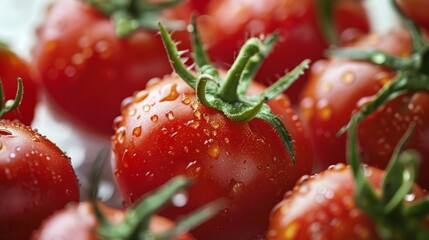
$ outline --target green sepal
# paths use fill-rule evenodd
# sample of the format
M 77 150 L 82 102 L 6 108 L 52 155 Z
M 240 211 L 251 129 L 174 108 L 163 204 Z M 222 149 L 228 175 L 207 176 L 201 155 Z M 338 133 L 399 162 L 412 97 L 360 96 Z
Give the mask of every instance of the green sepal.
M 162 10 L 173 7 L 181 2 L 183 0 L 165 0 L 161 2 L 151 3 L 146 0 L 84 0 L 89 4 L 90 4 L 103 14 L 109 17 L 113 20 L 115 27 L 115 33 L 120 37 L 125 37 L 129 35 L 137 29 L 142 29 L 157 30 L 158 28 L 159 14 Z M 169 29 L 176 30 L 183 30 L 186 26 L 183 21 L 173 20 L 168 20 L 165 24 Z
M 174 195 L 190 186 L 194 182 L 190 179 L 183 176 L 177 176 L 171 179 L 160 187 L 150 192 L 145 195 L 131 207 L 127 211 L 123 221 L 118 224 L 114 224 L 109 221 L 99 208 L 97 198 L 98 190 L 98 186 L 105 162 L 109 159 L 109 149 L 102 149 L 99 152 L 91 170 L 90 178 L 91 186 L 90 190 L 91 202 L 95 215 L 99 223 L 97 230 L 97 236 L 107 240 L 167 240 L 171 239 L 175 236 L 182 234 L 194 228 L 215 215 L 225 207 L 225 202 L 221 199 L 213 201 L 195 210 L 191 213 L 178 220 L 173 228 L 159 233 L 152 233 L 149 229 L 149 225 L 152 217 L 165 206 L 169 204 Z
M 247 122 L 252 120 L 258 118 L 272 125 L 279 135 L 285 148 L 295 164 L 295 157 L 293 147 L 293 143 L 290 135 L 279 118 L 272 113 L 270 107 L 265 103 L 283 93 L 302 73 L 309 65 L 309 60 L 305 60 L 298 66 L 278 80 L 273 86 L 269 87 L 264 91 L 255 95 L 247 95 L 247 89 L 249 85 L 263 61 L 272 50 L 279 35 L 278 33 L 274 33 L 263 40 L 256 38 L 251 38 L 245 42 L 238 55 L 236 60 L 223 78 L 219 74 L 218 70 L 214 67 L 202 46 L 195 21 L 195 17 L 193 17 L 191 29 L 192 31 L 192 43 L 197 72 L 197 76 L 190 72 L 181 60 L 179 52 L 170 35 L 163 25 L 159 23 L 160 32 L 168 55 L 172 66 L 176 73 L 195 90 L 199 102 L 205 106 L 221 111 L 227 117 L 232 121 L 237 122 Z
M 23 90 L 24 92 L 22 79 L 19 76 L 17 79 L 17 89 L 16 94 L 14 99 L 5 100 L 4 90 L 2 82 L 0 78 L 0 118 L 4 116 L 5 114 L 14 110 L 18 108 L 20 105 L 22 101 L 23 97 Z

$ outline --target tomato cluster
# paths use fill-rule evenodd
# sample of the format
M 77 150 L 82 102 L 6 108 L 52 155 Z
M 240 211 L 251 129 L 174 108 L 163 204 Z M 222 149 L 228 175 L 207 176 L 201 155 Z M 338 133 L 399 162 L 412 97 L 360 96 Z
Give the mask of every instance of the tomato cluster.
M 183 0 L 137 1 L 57 0 L 48 7 L 36 31 L 29 62 L 0 44 L 0 199 L 0 239 L 175 239 L 179 240 L 334 239 L 429 239 L 429 178 L 425 171 L 429 166 L 429 57 L 427 1 L 391 0 L 393 9 L 402 24 L 385 33 L 371 32 L 369 16 L 363 0 L 266 0 Z M 101 150 L 96 161 L 88 156 L 83 160 L 93 165 L 92 171 L 77 169 L 71 158 L 52 141 L 32 127 L 36 106 L 45 104 L 55 116 L 60 116 L 75 133 L 101 141 L 108 150 Z M 100 177 L 106 158 L 112 171 L 107 172 L 123 204 L 112 206 L 98 199 Z

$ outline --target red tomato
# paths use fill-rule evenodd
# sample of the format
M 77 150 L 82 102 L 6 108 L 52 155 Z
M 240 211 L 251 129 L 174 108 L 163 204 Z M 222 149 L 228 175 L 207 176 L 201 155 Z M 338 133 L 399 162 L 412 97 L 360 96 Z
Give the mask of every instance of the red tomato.
M 280 38 L 273 51 L 262 65 L 256 77 L 258 81 L 270 86 L 279 76 L 283 75 L 286 69 L 291 69 L 298 65 L 303 59 L 317 60 L 323 57 L 323 52 L 328 46 L 319 28 L 319 24 L 316 13 L 316 0 L 267 0 L 263 1 L 257 0 L 252 1 L 246 0 L 225 0 L 223 1 L 215 1 L 210 4 L 206 16 L 202 16 L 199 20 L 199 26 L 211 58 L 219 63 L 224 67 L 231 65 L 240 47 L 247 38 L 254 36 L 267 35 L 277 30 L 280 34 Z M 367 32 L 369 27 L 365 11 L 360 1 L 343 0 L 337 2 L 335 10 L 335 18 L 343 40 L 353 38 L 359 31 Z M 294 104 L 295 103 L 303 87 L 306 77 L 304 76 L 285 92 Z
M 270 217 L 270 226 L 266 236 L 266 240 L 305 239 L 381 239 L 376 230 L 376 225 L 357 205 L 355 199 L 355 181 L 350 167 L 343 164 L 338 164 L 322 172 L 310 177 L 306 176 L 301 179 L 293 190 L 285 195 L 285 197 L 273 210 Z M 375 188 L 380 188 L 381 183 L 384 173 L 382 170 L 372 167 L 367 167 L 365 171 L 365 175 L 371 185 Z M 413 189 L 414 201 L 423 197 L 425 193 L 417 186 Z M 408 200 L 406 204 L 412 203 Z
M 365 105 L 374 94 L 395 77 L 395 72 L 363 61 L 356 61 L 334 58 L 317 62 L 312 67 L 309 81 L 303 93 L 303 97 L 300 106 L 300 111 L 310 131 L 315 155 L 323 168 L 340 161 L 345 162 L 345 136 L 335 136 L 341 128 L 349 122 L 352 113 Z M 427 135 L 429 131 L 429 95 L 425 93 L 416 93 L 401 96 L 391 101 L 361 122 L 359 126 L 359 141 L 364 152 L 364 162 L 377 167 L 384 168 L 388 162 L 395 145 L 412 122 L 417 123 L 417 129 L 408 146 L 418 150 L 422 155 L 422 169 L 429 169 L 429 145 L 427 139 Z M 385 35 L 368 35 L 349 47 L 361 49 L 377 49 L 401 56 L 407 56 L 410 51 L 410 40 L 408 34 L 402 31 L 396 31 Z M 419 182 L 422 187 L 429 188 L 429 179 L 426 174 L 420 174 Z
M 77 239 L 82 240 L 95 240 L 100 239 L 96 233 L 97 229 L 100 224 L 99 221 L 94 214 L 92 204 L 89 202 L 82 202 L 84 203 L 70 205 L 45 220 L 40 229 L 35 232 L 32 237 L 32 240 L 50 240 L 54 239 L 71 240 Z M 100 207 L 101 211 L 112 224 L 118 224 L 122 223 L 127 213 L 127 211 L 123 209 L 114 209 L 107 206 L 100 202 L 98 205 Z M 152 233 L 161 233 L 173 227 L 174 223 L 168 219 L 156 215 L 151 218 L 149 229 Z M 188 234 L 183 234 L 176 237 L 172 240 L 192 240 L 193 238 Z
M 32 231 L 39 227 L 43 219 L 50 215 L 55 211 L 64 207 L 68 202 L 79 202 L 79 188 L 77 178 L 74 172 L 69 159 L 60 149 L 45 137 L 28 127 L 20 123 L 1 119 L 0 124 L 0 220 L 0 231 L 2 239 L 28 239 Z
M 127 206 L 144 194 L 165 182 L 173 176 L 183 174 L 196 179 L 196 184 L 190 189 L 187 204 L 180 208 L 169 207 L 163 214 L 171 218 L 176 217 L 214 199 L 222 197 L 231 200 L 225 210 L 192 232 L 197 239 L 250 239 L 263 234 L 267 227 L 267 218 L 270 210 L 293 185 L 300 176 L 311 171 L 312 163 L 312 155 L 299 118 L 295 113 L 286 97 L 282 95 L 268 102 L 274 114 L 278 116 L 290 133 L 294 142 L 293 146 L 296 154 L 296 166 L 291 160 L 278 134 L 267 122 L 257 119 L 242 123 L 232 122 L 221 112 L 204 106 L 196 100 L 195 91 L 174 74 L 150 86 L 145 90 L 137 93 L 131 98 L 125 100 L 121 116 L 116 119 L 116 134 L 112 137 L 113 159 L 113 167 L 116 181 Z M 257 84 L 251 84 L 250 92 L 255 93 L 265 89 Z
M 26 125 L 30 125 L 33 119 L 35 111 L 35 107 L 37 102 L 37 74 L 29 63 L 10 50 L 0 44 L 0 79 L 2 83 L 6 99 L 11 99 L 15 96 L 17 88 L 17 77 L 22 78 L 24 87 L 23 99 L 18 109 L 10 112 L 3 116 L 3 119 L 8 119 L 12 120 L 17 119 Z
M 65 112 L 71 119 L 91 132 L 108 136 L 113 133 L 112 126 L 112 121 L 119 113 L 118 109 L 122 100 L 137 90 L 144 88 L 149 79 L 171 73 L 169 62 L 164 52 L 162 41 L 156 30 L 138 30 L 126 37 L 120 38 L 115 33 L 113 21 L 99 12 L 92 6 L 81 1 L 69 0 L 61 0 L 55 2 L 50 8 L 44 22 L 37 31 L 37 38 L 33 53 L 33 62 L 40 71 L 43 83 L 48 95 L 52 99 L 55 106 L 60 108 L 59 112 Z M 188 34 L 184 31 L 176 31 L 176 39 L 182 42 L 184 47 L 188 47 Z
M 425 0 L 396 0 L 407 16 L 408 15 L 414 22 L 415 20 L 416 24 L 426 29 L 427 30 L 429 30 L 429 14 L 428 16 L 427 11 L 429 8 L 429 1 Z

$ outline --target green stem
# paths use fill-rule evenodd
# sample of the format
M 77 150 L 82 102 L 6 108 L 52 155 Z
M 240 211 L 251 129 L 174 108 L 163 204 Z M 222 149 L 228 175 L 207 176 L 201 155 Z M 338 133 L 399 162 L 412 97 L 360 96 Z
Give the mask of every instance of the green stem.
M 338 33 L 335 28 L 334 23 L 334 7 L 336 0 L 318 0 L 316 1 L 317 9 L 318 22 L 326 40 L 329 44 L 339 46 L 340 42 L 338 38 Z
M 308 68 L 310 63 L 310 60 L 304 60 L 296 67 L 274 83 L 274 84 L 269 87 L 263 92 L 258 95 L 265 96 L 268 102 L 270 100 L 282 93 L 287 89 L 303 74 L 304 70 Z
M 22 101 L 23 97 L 23 90 L 24 92 L 22 79 L 19 76 L 17 79 L 17 89 L 15 97 L 13 100 L 7 100 L 5 103 L 5 99 L 3 85 L 1 79 L 0 80 L 0 118 L 2 117 L 7 113 L 16 109 L 19 107 Z
M 166 28 L 160 23 L 159 24 L 160 31 L 162 38 L 162 39 L 172 66 L 176 73 L 194 89 L 196 89 L 197 78 L 188 70 L 182 62 L 178 53 L 178 50 Z
M 249 59 L 260 52 L 260 45 L 261 45 L 259 40 L 255 38 L 251 38 L 242 47 L 236 60 L 233 64 L 231 68 L 228 72 L 220 89 L 218 95 L 224 100 L 228 102 L 235 102 L 239 101 L 238 92 L 239 81 L 243 72 L 246 66 L 249 61 Z

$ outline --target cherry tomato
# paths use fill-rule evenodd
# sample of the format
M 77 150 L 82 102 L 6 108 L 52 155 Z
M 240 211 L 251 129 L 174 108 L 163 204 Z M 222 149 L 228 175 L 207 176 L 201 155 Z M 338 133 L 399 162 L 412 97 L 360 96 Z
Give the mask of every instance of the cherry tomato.
M 116 34 L 113 21 L 101 13 L 92 6 L 82 1 L 66 0 L 55 1 L 50 8 L 44 21 L 37 32 L 37 38 L 33 53 L 33 62 L 40 71 L 43 84 L 54 107 L 61 114 L 66 114 L 73 122 L 78 124 L 90 132 L 109 136 L 113 133 L 112 124 L 114 117 L 118 115 L 121 101 L 135 91 L 144 88 L 149 79 L 171 73 L 171 69 L 167 57 L 163 54 L 164 50 L 160 36 L 156 34 L 158 30 L 137 30 L 125 37 L 120 37 Z M 188 34 L 184 31 L 175 31 L 176 38 L 185 47 L 189 46 Z
M 427 30 L 429 30 L 429 17 L 427 13 L 427 9 L 429 9 L 429 1 L 425 0 L 396 0 L 405 13 L 407 15 L 420 26 Z
M 352 113 L 360 109 L 367 104 L 378 91 L 395 77 L 394 71 L 366 62 L 341 59 L 336 58 L 316 62 L 312 67 L 308 84 L 304 90 L 300 106 L 300 111 L 311 133 L 311 137 L 315 155 L 323 168 L 340 161 L 345 162 L 345 136 L 337 136 L 338 131 L 349 122 Z M 364 161 L 371 165 L 381 168 L 386 166 L 395 145 L 408 127 L 412 121 L 417 124 L 417 131 L 410 141 L 408 147 L 416 149 L 422 154 L 422 169 L 429 168 L 429 146 L 426 140 L 429 129 L 429 95 L 425 93 L 416 93 L 401 96 L 388 103 L 362 121 L 359 127 L 359 141 L 365 154 Z M 356 49 L 376 49 L 385 51 L 395 55 L 406 56 L 410 53 L 410 36 L 401 29 L 384 35 L 376 34 L 369 35 L 349 46 Z M 425 188 L 429 188 L 429 178 L 424 174 L 420 174 L 419 184 Z
M 270 124 L 258 119 L 243 123 L 232 122 L 221 112 L 204 106 L 196 100 L 195 91 L 174 74 L 150 85 L 147 89 L 137 93 L 131 98 L 124 100 L 121 116 L 116 119 L 116 133 L 112 139 L 112 146 L 114 154 L 113 167 L 116 181 L 127 206 L 144 194 L 176 175 L 183 174 L 196 179 L 196 184 L 189 191 L 187 204 L 180 208 L 169 208 L 163 214 L 171 218 L 175 217 L 200 205 L 222 196 L 231 201 L 224 211 L 192 232 L 197 239 L 248 239 L 263 234 L 267 226 L 267 218 L 271 208 L 301 175 L 311 171 L 312 163 L 311 153 L 301 122 L 285 96 L 281 95 L 267 103 L 289 131 L 294 142 L 293 147 L 296 154 L 296 164 L 294 165 L 278 135 Z M 251 84 L 250 92 L 255 93 L 265 89 L 257 84 Z
M 267 35 L 276 31 L 280 33 L 280 38 L 273 51 L 262 65 L 255 79 L 267 85 L 271 85 L 275 81 L 287 70 L 296 66 L 304 59 L 316 60 L 323 57 L 323 52 L 328 46 L 320 30 L 316 10 L 317 0 L 304 0 L 300 1 L 288 0 L 268 0 L 264 1 L 232 0 L 214 1 L 210 4 L 206 15 L 199 18 L 199 27 L 212 59 L 224 67 L 230 66 L 244 41 L 252 36 Z M 365 11 L 360 1 L 337 1 L 335 12 L 336 25 L 344 41 L 352 39 L 360 32 L 367 32 L 369 27 Z M 294 104 L 296 102 L 307 77 L 303 76 L 285 92 Z
M 79 202 L 79 188 L 76 175 L 71 165 L 70 160 L 61 150 L 44 136 L 21 123 L 1 119 L 0 124 L 0 230 L 2 239 L 28 239 L 32 231 L 36 229 L 41 224 L 42 220 L 50 215 L 54 212 L 64 207 L 68 202 Z
M 293 191 L 286 194 L 284 198 L 273 210 L 270 217 L 270 226 L 266 236 L 266 240 L 305 239 L 381 239 L 377 231 L 376 223 L 358 206 L 355 200 L 355 181 L 350 167 L 343 164 L 338 164 L 322 172 L 312 176 L 304 176 L 297 184 Z M 380 188 L 381 182 L 385 172 L 377 168 L 367 166 L 365 170 L 365 175 L 372 187 Z M 414 200 L 405 202 L 409 205 L 411 202 L 422 198 L 424 194 L 420 187 L 416 186 L 413 188 Z
M 22 122 L 26 125 L 30 125 L 33 119 L 37 102 L 38 81 L 37 77 L 37 73 L 27 61 L 20 57 L 15 53 L 0 44 L 0 79 L 2 83 L 6 100 L 15 97 L 17 86 L 17 77 L 19 77 L 23 80 L 24 90 L 23 98 L 18 109 L 10 112 L 3 116 L 3 119 L 8 119 L 12 120 L 16 119 Z
M 32 240 L 48 240 L 55 239 L 70 240 L 74 239 L 91 240 L 100 239 L 97 234 L 97 230 L 100 223 L 97 219 L 94 213 L 93 208 L 90 202 L 81 202 L 83 203 L 69 205 L 62 210 L 57 212 L 53 215 L 45 220 L 40 228 L 32 235 Z M 102 203 L 97 204 L 106 218 L 108 220 L 113 224 L 117 224 L 122 223 L 127 212 L 125 209 L 117 209 L 111 208 Z M 173 227 L 174 223 L 168 219 L 155 215 L 151 219 L 149 229 L 154 233 L 160 233 Z M 192 240 L 193 238 L 188 234 L 183 234 L 176 237 L 172 240 Z

